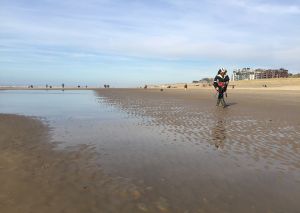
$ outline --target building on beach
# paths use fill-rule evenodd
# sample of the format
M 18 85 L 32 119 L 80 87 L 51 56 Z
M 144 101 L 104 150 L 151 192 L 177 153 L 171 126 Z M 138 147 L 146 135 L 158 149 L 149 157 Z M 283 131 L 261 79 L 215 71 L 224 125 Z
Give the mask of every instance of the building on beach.
M 282 68 L 280 69 L 271 69 L 265 70 L 261 69 L 257 69 L 255 73 L 255 79 L 259 79 L 272 78 L 287 78 L 289 76 L 288 71 L 288 70 Z
M 238 69 L 233 71 L 232 79 L 233 81 L 244 80 L 264 79 L 271 78 L 287 78 L 289 75 L 288 70 L 284 69 L 285 68 L 275 69 L 254 69 L 256 70 L 249 68 L 241 68 L 243 69 Z
M 243 69 L 238 69 L 233 71 L 232 81 L 233 79 L 233 81 L 244 80 L 254 80 L 255 78 L 255 70 L 254 70 L 250 68 L 241 68 Z

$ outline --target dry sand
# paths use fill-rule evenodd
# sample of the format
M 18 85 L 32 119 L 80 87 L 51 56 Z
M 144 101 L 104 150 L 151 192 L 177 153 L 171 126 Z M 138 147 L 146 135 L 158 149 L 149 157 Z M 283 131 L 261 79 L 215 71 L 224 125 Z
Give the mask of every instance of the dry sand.
M 276 78 L 272 79 L 264 79 L 248 80 L 234 81 L 230 81 L 229 86 L 231 89 L 233 85 L 236 90 L 242 89 L 253 90 L 261 90 L 265 91 L 272 90 L 296 90 L 300 91 L 300 78 Z M 184 83 L 169 83 L 171 84 L 155 85 L 149 85 L 149 88 L 163 88 L 172 87 L 169 89 L 184 89 Z M 213 88 L 206 83 L 205 84 L 201 83 L 189 83 L 187 84 L 189 89 L 210 89 Z M 265 88 L 264 85 L 268 85 Z
M 85 145 L 77 146 L 67 150 L 56 150 L 49 134 L 47 126 L 33 118 L 11 115 L 0 115 L 0 212 L 10 213 L 63 212 L 187 212 L 299 212 L 300 188 L 300 91 L 228 90 L 228 107 L 224 109 L 215 107 L 214 90 L 167 90 L 161 91 L 154 89 L 103 89 L 95 91 L 99 96 L 104 97 L 107 104 L 117 107 L 133 116 L 145 118 L 143 125 L 150 129 L 156 127 L 160 128 L 159 134 L 168 135 L 169 140 L 155 151 L 151 157 L 147 157 L 147 148 L 135 151 L 139 157 L 136 162 L 134 154 L 117 168 L 115 173 L 108 175 L 98 158 L 99 153 L 91 147 Z M 123 150 L 116 150 L 117 154 L 122 154 Z
M 275 78 L 273 79 L 264 79 L 248 80 L 236 81 L 232 81 L 231 80 L 230 85 L 235 85 L 237 89 L 238 88 L 263 88 L 263 85 L 267 85 L 267 88 L 288 89 L 300 89 L 300 78 Z

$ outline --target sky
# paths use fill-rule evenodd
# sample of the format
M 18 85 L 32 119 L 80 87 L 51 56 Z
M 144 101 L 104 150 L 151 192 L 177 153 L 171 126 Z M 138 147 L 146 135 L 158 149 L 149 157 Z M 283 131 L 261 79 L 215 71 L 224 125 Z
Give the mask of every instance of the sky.
M 67 0 L 0 0 L 0 85 L 27 85 L 32 84 L 75 85 L 80 84 L 98 86 L 109 84 L 113 87 L 131 87 L 162 83 L 189 82 L 206 77 L 213 77 L 220 67 L 226 67 L 231 73 L 233 69 L 246 67 L 259 68 L 286 68 L 292 73 L 300 73 L 300 0 L 87 0 L 83 1 Z

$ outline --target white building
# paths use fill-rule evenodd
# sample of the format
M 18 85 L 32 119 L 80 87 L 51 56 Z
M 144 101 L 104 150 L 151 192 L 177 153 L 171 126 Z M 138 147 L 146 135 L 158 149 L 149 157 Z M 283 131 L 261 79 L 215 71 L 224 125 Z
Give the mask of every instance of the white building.
M 244 68 L 240 69 L 237 69 L 233 71 L 232 80 L 232 81 L 245 80 L 254 80 L 255 78 L 255 70 L 250 68 Z
M 244 68 L 240 69 L 237 69 L 233 71 L 232 79 L 233 81 L 244 80 L 264 79 L 267 78 L 287 78 L 289 74 L 288 75 L 288 70 L 284 69 L 285 68 L 277 69 L 254 69 L 256 70 L 249 68 Z

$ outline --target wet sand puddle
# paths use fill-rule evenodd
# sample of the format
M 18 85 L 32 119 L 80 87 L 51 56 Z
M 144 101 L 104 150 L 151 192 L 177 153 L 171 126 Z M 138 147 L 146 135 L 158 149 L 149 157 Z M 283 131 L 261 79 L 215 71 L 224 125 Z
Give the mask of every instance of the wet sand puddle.
M 140 103 L 136 104 L 131 99 L 122 100 L 122 97 L 110 99 L 108 96 L 105 100 L 109 105 L 115 106 L 136 117 L 141 117 L 140 126 L 153 127 L 155 133 L 163 136 L 167 138 L 167 143 L 191 146 L 195 147 L 199 146 L 200 152 L 213 152 L 217 149 L 225 155 L 238 156 L 250 156 L 256 161 L 260 159 L 270 160 L 269 166 L 277 162 L 277 169 L 285 170 L 287 165 L 292 169 L 300 169 L 300 164 L 298 160 L 300 148 L 300 123 L 295 125 L 283 120 L 268 120 L 255 118 L 245 115 L 233 115 L 230 111 L 217 108 L 204 109 L 199 106 L 194 106 L 177 100 L 171 101 L 164 101 L 160 100 L 156 102 L 153 100 L 145 98 L 144 102 L 138 99 Z
M 105 211 L 104 212 L 285 212 L 297 212 L 299 208 L 300 190 L 300 169 L 299 156 L 300 126 L 290 122 L 254 117 L 250 115 L 232 113 L 234 107 L 223 110 L 210 105 L 200 104 L 198 100 L 192 100 L 186 101 L 179 97 L 157 93 L 112 91 L 108 92 L 98 91 L 87 95 L 89 100 L 97 104 L 85 108 L 75 107 L 73 111 L 65 114 L 61 117 L 56 115 L 43 115 L 52 128 L 52 140 L 61 143 L 56 149 L 71 152 L 79 158 L 84 158 L 90 154 L 94 157 L 88 158 L 89 166 L 82 169 L 90 175 L 98 170 L 105 174 L 93 179 L 87 178 L 88 186 L 95 189 L 90 191 L 91 195 L 99 193 L 98 198 L 93 198 L 98 205 L 92 203 L 89 212 Z M 100 188 L 95 186 L 102 178 L 105 183 Z M 42 116 L 44 112 L 34 116 Z M 23 114 L 35 115 L 27 112 Z
M 118 108 L 132 115 L 143 119 L 139 124 L 153 131 L 150 135 L 160 135 L 159 142 L 154 146 L 158 148 L 148 156 L 144 156 L 143 160 L 131 158 L 128 162 L 123 161 L 121 166 L 113 166 L 118 174 L 144 180 L 148 184 L 154 186 L 158 195 L 165 197 L 173 211 L 181 212 L 185 209 L 195 212 L 199 211 L 210 212 L 262 212 L 266 211 L 275 212 L 296 212 L 299 207 L 297 201 L 300 197 L 300 165 L 299 161 L 300 143 L 300 125 L 288 122 L 288 121 L 255 117 L 244 114 L 234 114 L 230 108 L 225 110 L 200 104 L 192 101 L 188 102 L 176 97 L 165 97 L 159 94 L 128 94 L 125 99 L 121 91 L 111 94 L 99 93 L 108 104 Z M 139 165 L 143 165 L 141 170 L 136 169 L 135 163 Z M 155 143 L 152 139 L 149 143 Z M 135 153 L 136 156 L 142 153 Z

